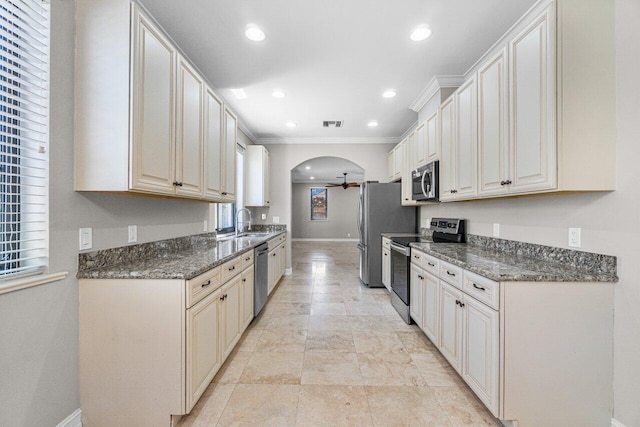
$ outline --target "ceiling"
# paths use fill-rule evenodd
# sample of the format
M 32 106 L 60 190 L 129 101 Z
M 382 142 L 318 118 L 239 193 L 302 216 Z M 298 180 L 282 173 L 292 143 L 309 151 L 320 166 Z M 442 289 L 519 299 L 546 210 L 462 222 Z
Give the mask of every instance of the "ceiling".
M 416 122 L 418 115 L 408 108 L 435 75 L 462 75 L 536 0 L 404 0 L 395 2 L 382 0 L 182 0 L 140 0 L 240 116 L 243 126 L 260 142 L 334 142 L 338 138 L 342 141 L 393 142 Z M 431 37 L 421 42 L 410 41 L 409 33 L 420 24 L 427 24 L 432 31 Z M 243 35 L 248 24 L 256 24 L 267 34 L 263 42 L 250 41 Z M 322 128 L 323 120 L 345 120 L 342 128 Z M 243 88 L 248 98 L 238 100 L 229 89 Z M 389 87 L 398 91 L 395 98 L 385 99 L 380 94 Z M 278 87 L 287 95 L 278 100 L 270 94 Z M 370 120 L 378 120 L 378 127 L 367 127 Z M 287 120 L 296 123 L 296 128 L 285 127 Z
M 353 162 L 342 158 L 332 157 L 318 157 L 306 161 L 291 170 L 291 181 L 294 183 L 318 183 L 319 187 L 329 183 L 339 183 L 343 182 L 343 173 L 347 171 L 347 182 L 356 182 L 361 183 L 364 179 L 364 170 Z M 309 177 L 314 177 L 313 181 Z

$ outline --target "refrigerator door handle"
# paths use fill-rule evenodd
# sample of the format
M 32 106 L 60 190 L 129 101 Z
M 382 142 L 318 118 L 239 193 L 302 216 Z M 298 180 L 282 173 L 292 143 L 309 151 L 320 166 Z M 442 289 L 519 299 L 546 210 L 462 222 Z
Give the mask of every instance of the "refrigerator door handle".
M 363 239 L 362 227 L 363 207 L 363 200 L 361 196 L 359 199 L 358 217 L 357 221 L 358 223 L 359 239 L 362 243 Z

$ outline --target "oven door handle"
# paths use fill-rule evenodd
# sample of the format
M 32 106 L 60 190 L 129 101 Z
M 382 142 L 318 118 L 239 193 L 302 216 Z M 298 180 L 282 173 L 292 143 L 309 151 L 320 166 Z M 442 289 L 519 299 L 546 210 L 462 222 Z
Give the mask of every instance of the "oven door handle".
M 390 245 L 390 246 L 392 250 L 396 250 L 395 251 L 400 253 L 407 257 L 410 256 L 410 248 L 401 246 L 393 243 L 392 241 Z

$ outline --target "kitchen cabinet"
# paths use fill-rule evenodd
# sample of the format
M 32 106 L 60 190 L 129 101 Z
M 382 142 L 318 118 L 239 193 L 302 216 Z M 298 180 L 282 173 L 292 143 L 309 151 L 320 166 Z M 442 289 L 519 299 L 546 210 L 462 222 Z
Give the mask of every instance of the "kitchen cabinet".
M 253 257 L 250 251 L 190 280 L 166 279 L 81 279 L 79 284 L 80 300 L 80 395 L 84 418 L 100 425 L 171 425 L 171 415 L 182 415 L 190 412 L 230 353 L 253 318 Z
M 270 154 L 264 146 L 258 145 L 250 145 L 246 147 L 245 156 L 245 206 L 252 207 L 270 207 Z
M 410 271 L 410 288 L 409 292 L 411 304 L 410 305 L 410 316 L 419 328 L 423 329 L 423 294 L 424 284 L 423 282 L 424 276 L 421 268 L 415 264 L 411 262 Z
M 440 309 L 439 298 L 440 290 L 439 280 L 434 276 L 423 270 L 422 293 L 422 300 L 421 300 L 423 315 L 423 322 L 422 329 L 427 336 L 435 346 L 439 346 L 439 317 Z
M 434 161 L 439 160 L 440 144 L 438 133 L 438 125 L 439 119 L 438 115 L 439 111 L 437 110 L 433 113 L 426 119 L 425 124 L 424 138 L 426 138 L 426 162 L 430 162 Z
M 393 182 L 401 179 L 404 159 L 403 145 L 404 141 L 395 146 L 388 154 L 389 177 L 389 181 Z
M 505 194 L 508 190 L 509 160 L 509 153 L 508 116 L 507 53 L 506 49 L 502 49 L 477 71 L 478 89 L 478 140 L 479 184 L 478 195 L 483 196 Z
M 420 123 L 417 127 L 415 131 L 415 152 L 416 156 L 415 165 L 415 169 L 426 164 L 428 160 L 428 149 L 427 130 L 424 123 Z
M 237 119 L 208 86 L 206 80 L 179 50 L 156 22 L 135 3 L 125 0 L 102 2 L 95 0 L 78 0 L 76 13 L 75 112 L 74 127 L 75 191 L 83 191 L 140 194 L 221 202 L 235 201 L 235 146 Z
M 394 152 L 395 148 L 394 148 L 387 154 L 387 158 L 388 178 L 388 182 L 393 182 L 394 180 Z
M 462 292 L 457 289 L 443 280 L 440 280 L 440 329 L 439 340 L 440 344 L 439 349 L 442 354 L 456 371 L 461 372 L 463 352 L 462 349 L 463 342 L 462 338 L 463 314 L 462 307 L 460 306 L 462 298 Z
M 404 206 L 416 206 L 417 202 L 412 197 L 412 173 L 416 166 L 417 147 L 416 146 L 416 133 L 414 130 L 407 138 L 402 146 L 403 160 L 403 165 L 401 173 L 402 184 L 401 191 L 402 195 L 401 204 Z
M 390 238 L 382 237 L 382 281 L 383 285 L 387 288 L 387 290 L 391 291 L 391 263 L 390 242 Z
M 224 114 L 225 132 L 223 161 L 221 164 L 222 178 L 222 189 L 221 194 L 225 202 L 235 202 L 236 182 L 236 156 L 237 134 L 237 118 L 225 105 Z
M 441 144 L 439 185 L 440 201 L 453 200 L 455 192 L 455 164 L 456 148 L 455 143 L 456 139 L 455 130 L 456 132 L 455 115 L 456 109 L 455 107 L 456 97 L 452 95 L 440 105 L 438 114 L 439 120 L 440 144 Z
M 272 239 L 268 242 L 269 246 L 268 261 L 268 295 L 270 295 L 284 273 L 286 266 L 286 237 L 284 234 Z

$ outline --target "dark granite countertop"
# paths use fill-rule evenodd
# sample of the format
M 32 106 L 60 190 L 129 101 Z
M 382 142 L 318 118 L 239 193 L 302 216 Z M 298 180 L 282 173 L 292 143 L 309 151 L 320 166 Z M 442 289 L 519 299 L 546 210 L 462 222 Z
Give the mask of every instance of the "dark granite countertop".
M 76 278 L 83 279 L 178 279 L 189 280 L 224 263 L 229 260 L 253 249 L 260 244 L 287 232 L 279 230 L 268 232 L 260 236 L 248 236 L 217 239 L 215 235 L 204 235 L 181 238 L 95 252 L 90 254 L 81 254 L 80 265 Z
M 617 282 L 618 279 L 615 272 L 615 257 L 536 245 L 531 245 L 539 256 L 535 257 L 523 254 L 519 247 L 506 248 L 502 247 L 490 247 L 476 244 L 440 243 L 410 243 L 411 247 L 467 270 L 498 282 L 520 281 L 543 282 Z M 516 242 L 517 246 L 524 247 L 528 244 Z M 610 266 L 613 257 L 613 271 Z

